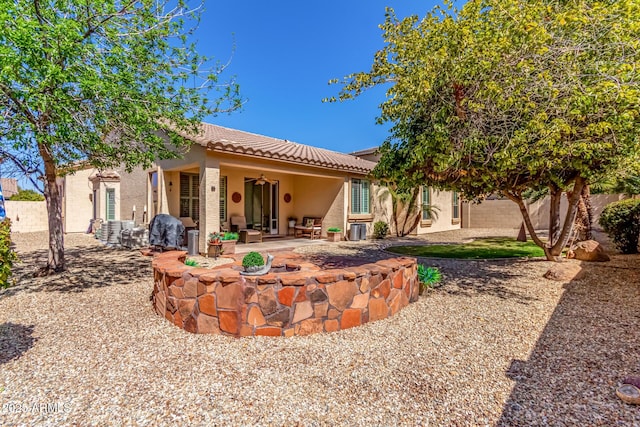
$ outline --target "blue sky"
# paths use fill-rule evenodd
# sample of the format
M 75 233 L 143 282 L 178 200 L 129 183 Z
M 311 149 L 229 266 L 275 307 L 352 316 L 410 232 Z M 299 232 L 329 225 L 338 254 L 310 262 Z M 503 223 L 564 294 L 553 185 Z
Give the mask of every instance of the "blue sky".
M 415 14 L 423 16 L 439 2 L 432 0 L 428 1 L 358 0 L 310 2 L 289 0 L 272 2 L 240 0 L 222 2 L 208 1 L 198 33 L 199 50 L 224 62 L 232 55 L 232 47 L 235 42 L 235 50 L 227 74 L 236 76 L 243 96 L 247 101 L 240 112 L 208 118 L 210 123 L 343 152 L 350 152 L 379 145 L 387 136 L 388 126 L 375 124 L 375 119 L 379 114 L 378 105 L 384 101 L 384 89 L 377 88 L 354 100 L 341 103 L 321 103 L 322 98 L 337 95 L 340 86 L 326 84 L 330 79 L 343 77 L 353 72 L 370 70 L 374 53 L 384 45 L 378 25 L 384 21 L 385 6 L 393 7 L 399 17 Z

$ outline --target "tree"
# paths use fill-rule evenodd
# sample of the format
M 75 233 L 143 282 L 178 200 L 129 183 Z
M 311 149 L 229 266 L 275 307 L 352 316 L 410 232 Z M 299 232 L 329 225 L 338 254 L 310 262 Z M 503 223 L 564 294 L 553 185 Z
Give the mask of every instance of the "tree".
M 43 201 L 44 197 L 38 192 L 34 190 L 26 189 L 19 188 L 17 193 L 11 196 L 8 200 L 17 201 Z
M 196 26 L 187 26 L 188 21 L 196 24 L 202 11 L 201 5 L 191 8 L 182 0 L 125 0 L 107 0 L 27 1 L 0 0 L 0 101 L 0 158 L 10 159 L 44 194 L 48 211 L 49 235 L 49 257 L 47 272 L 64 270 L 64 251 L 61 212 L 61 195 L 55 179 L 69 171 L 69 165 L 80 162 L 102 169 L 124 164 L 129 170 L 138 165 L 148 166 L 157 158 L 174 158 L 187 143 L 173 132 L 193 133 L 204 116 L 239 107 L 238 88 L 234 82 L 217 82 L 225 66 L 198 54 L 190 38 Z M 170 144 L 159 134 L 161 129 L 170 135 Z M 213 88 L 217 97 L 213 101 L 206 97 Z
M 493 192 L 506 196 L 518 205 L 531 238 L 544 249 L 548 259 L 556 260 L 567 243 L 583 187 L 614 169 L 624 158 L 638 158 L 639 100 L 638 75 L 639 71 L 640 3 L 634 0 L 565 1 L 470 0 L 458 10 L 450 1 L 430 12 L 421 20 L 414 16 L 399 20 L 389 8 L 382 28 L 385 45 L 375 56 L 371 70 L 344 77 L 338 100 L 352 99 L 373 86 L 387 85 L 387 99 L 382 103 L 379 122 L 392 122 L 391 136 L 381 147 L 382 157 L 374 172 L 379 177 L 403 175 L 414 182 L 462 192 L 466 200 L 479 201 Z M 547 187 L 551 198 L 549 240 L 544 243 L 533 228 L 523 197 L 526 190 L 538 191 Z M 560 200 L 564 189 L 571 189 L 568 213 L 561 223 Z

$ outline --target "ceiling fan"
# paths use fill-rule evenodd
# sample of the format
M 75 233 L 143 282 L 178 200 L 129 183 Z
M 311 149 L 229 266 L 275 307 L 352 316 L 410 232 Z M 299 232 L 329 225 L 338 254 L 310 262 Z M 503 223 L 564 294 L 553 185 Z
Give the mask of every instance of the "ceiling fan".
M 266 178 L 264 174 L 260 174 L 260 177 L 256 179 L 255 180 L 255 184 L 258 185 L 263 185 L 266 183 L 272 184 L 274 181 L 267 178 Z

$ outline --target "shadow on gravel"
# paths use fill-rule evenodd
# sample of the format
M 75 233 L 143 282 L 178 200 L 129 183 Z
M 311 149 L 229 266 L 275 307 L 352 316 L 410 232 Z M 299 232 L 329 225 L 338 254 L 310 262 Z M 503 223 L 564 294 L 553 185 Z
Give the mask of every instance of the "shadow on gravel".
M 625 404 L 616 397 L 615 390 L 620 380 L 629 375 L 640 375 L 640 342 L 638 332 L 640 328 L 640 256 L 636 255 L 634 260 L 628 256 L 615 256 L 611 262 L 600 264 L 583 262 L 582 266 L 586 271 L 586 278 L 565 284 L 565 291 L 527 361 L 513 360 L 506 375 L 516 382 L 497 426 L 533 425 L 640 425 L 640 412 L 638 408 Z
M 46 265 L 48 253 L 46 249 L 29 252 L 23 252 L 19 254 L 20 262 L 14 266 L 12 280 L 16 281 L 17 285 L 0 292 L 0 297 L 10 296 L 18 292 L 80 292 L 93 288 L 99 288 L 121 283 L 129 283 L 139 280 L 146 280 L 152 278 L 151 258 L 143 256 L 137 251 L 110 248 L 102 246 L 74 246 L 65 250 L 65 258 L 68 270 L 59 274 L 45 277 L 33 277 L 38 268 Z
M 527 259 L 465 260 L 426 258 L 418 258 L 418 262 L 427 266 L 436 267 L 440 269 L 444 277 L 441 290 L 450 294 L 472 297 L 480 294 L 489 295 L 503 299 L 512 299 L 523 304 L 528 304 L 536 300 L 525 292 L 518 292 L 518 279 L 524 277 L 522 272 L 546 262 L 545 260 Z
M 36 340 L 32 335 L 34 330 L 34 325 L 26 326 L 9 322 L 0 324 L 0 365 L 19 358 L 33 346 Z

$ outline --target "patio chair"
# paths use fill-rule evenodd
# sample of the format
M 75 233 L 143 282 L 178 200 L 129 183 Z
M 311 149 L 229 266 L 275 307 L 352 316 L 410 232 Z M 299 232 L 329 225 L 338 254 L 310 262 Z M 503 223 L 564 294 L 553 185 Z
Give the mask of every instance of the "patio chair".
M 258 230 L 248 229 L 247 227 L 246 218 L 243 216 L 231 216 L 230 220 L 231 228 L 231 232 L 239 232 L 239 240 L 244 243 L 258 242 L 262 242 L 262 233 Z
M 309 237 L 312 241 L 315 237 L 321 238 L 322 224 L 323 219 L 318 217 L 303 217 L 302 224 L 294 226 L 294 231 L 295 237 L 300 237 L 305 235 L 309 235 Z

